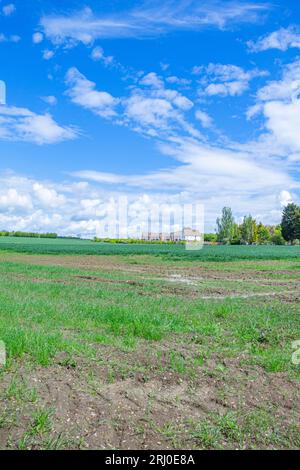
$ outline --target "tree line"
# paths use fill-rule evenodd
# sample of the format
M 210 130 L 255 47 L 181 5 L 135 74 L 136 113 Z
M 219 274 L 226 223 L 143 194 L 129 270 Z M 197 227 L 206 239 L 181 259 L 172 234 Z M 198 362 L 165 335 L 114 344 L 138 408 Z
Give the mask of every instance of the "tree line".
M 14 231 L 10 232 L 5 230 L 1 230 L 3 231 L 0 231 L 0 237 L 20 237 L 39 238 L 58 238 L 58 235 L 55 233 L 36 233 L 32 232 Z
M 287 243 L 298 245 L 300 244 L 300 206 L 290 202 L 283 210 L 281 224 L 277 225 L 265 225 L 259 221 L 259 223 L 250 215 L 245 216 L 241 224 L 237 224 L 234 218 L 231 208 L 227 206 L 223 208 L 221 217 L 217 218 L 216 224 L 217 228 L 215 236 L 215 241 L 228 244 L 270 244 L 283 245 Z M 212 234 L 206 234 L 206 241 L 212 241 Z

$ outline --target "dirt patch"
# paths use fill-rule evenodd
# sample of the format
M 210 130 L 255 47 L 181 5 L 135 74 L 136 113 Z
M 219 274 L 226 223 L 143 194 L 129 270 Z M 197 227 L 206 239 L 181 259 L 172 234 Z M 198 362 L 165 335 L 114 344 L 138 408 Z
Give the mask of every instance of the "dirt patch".
M 137 286 L 142 286 L 143 284 L 139 282 L 132 280 L 126 280 L 110 279 L 96 276 L 92 276 L 76 275 L 78 276 L 73 276 L 77 279 L 83 280 L 86 281 L 91 281 L 104 283 L 121 284 L 125 284 Z
M 187 265 L 182 263 L 178 264 L 174 262 L 165 261 L 161 264 L 148 262 L 150 257 L 139 255 L 137 265 L 133 256 L 126 256 L 126 257 L 110 255 L 110 256 L 100 255 L 35 255 L 11 253 L 1 253 L 1 260 L 5 261 L 36 265 L 59 266 L 64 267 L 77 268 L 85 270 L 100 270 L 134 272 L 143 274 L 160 274 L 168 277 L 182 274 L 185 278 L 190 277 L 194 277 L 206 279 L 217 279 L 226 277 L 230 279 L 243 279 L 244 277 L 249 279 L 266 278 L 270 274 L 275 272 L 279 275 L 297 276 L 297 271 L 300 271 L 300 265 L 298 270 L 294 269 L 295 261 L 287 262 L 283 263 L 292 269 L 278 269 L 278 261 L 259 260 L 251 261 L 236 261 L 224 263 L 194 262 Z M 263 269 L 254 269 L 260 265 Z
M 15 447 L 29 427 L 32 420 L 32 414 L 37 407 L 53 410 L 51 432 L 53 436 L 63 435 L 66 448 L 112 449 L 148 449 L 202 448 L 193 434 L 193 427 L 214 415 L 221 417 L 235 411 L 242 421 L 247 414 L 256 413 L 260 410 L 268 410 L 276 415 L 282 429 L 300 419 L 300 383 L 289 379 L 286 374 L 268 374 L 259 367 L 240 365 L 244 357 L 224 360 L 218 357 L 207 360 L 203 366 L 198 368 L 193 379 L 173 371 L 160 370 L 154 364 L 144 373 L 134 371 L 134 362 L 139 356 L 141 364 L 150 360 L 143 349 L 137 354 L 126 354 L 129 366 L 132 360 L 133 373 L 128 377 L 116 377 L 110 384 L 109 367 L 102 362 L 109 362 L 112 353 L 121 354 L 106 347 L 98 347 L 103 361 L 107 356 L 107 361 L 90 363 L 80 357 L 72 367 L 60 359 L 60 363 L 47 368 L 37 368 L 29 372 L 25 366 L 19 367 L 19 378 L 37 389 L 38 403 L 28 404 L 18 409 L 13 401 L 6 399 L 2 400 L 2 409 L 8 409 L 13 405 L 17 411 L 15 420 L 0 430 L 0 444 L 2 448 Z M 12 375 L 8 373 L 1 385 L 1 391 L 8 385 Z M 225 439 L 222 446 L 230 448 L 233 444 Z M 249 444 L 257 439 L 254 435 L 249 437 Z M 40 448 L 43 444 L 34 444 L 32 448 Z M 222 373 L 218 368 L 221 361 L 223 365 Z M 165 343 L 164 348 L 168 350 L 169 346 Z M 187 353 L 187 346 L 183 346 Z

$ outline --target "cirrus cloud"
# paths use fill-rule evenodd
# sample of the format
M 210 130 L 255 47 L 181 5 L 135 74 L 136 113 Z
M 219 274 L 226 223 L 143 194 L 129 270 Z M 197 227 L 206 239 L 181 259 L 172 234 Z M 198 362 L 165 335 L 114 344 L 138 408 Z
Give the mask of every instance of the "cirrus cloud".
M 69 15 L 59 14 L 42 16 L 40 23 L 44 33 L 53 43 L 58 44 L 68 43 L 72 45 L 81 42 L 87 45 L 100 38 L 136 38 L 151 37 L 167 33 L 174 30 L 197 30 L 207 27 L 214 27 L 223 29 L 230 25 L 244 22 L 251 23 L 255 22 L 270 9 L 270 5 L 256 2 L 243 2 L 236 0 L 222 2 L 218 0 L 201 2 L 194 0 L 167 0 L 163 4 L 157 0 L 143 2 L 139 7 L 120 12 L 103 15 L 96 14 L 88 7 Z

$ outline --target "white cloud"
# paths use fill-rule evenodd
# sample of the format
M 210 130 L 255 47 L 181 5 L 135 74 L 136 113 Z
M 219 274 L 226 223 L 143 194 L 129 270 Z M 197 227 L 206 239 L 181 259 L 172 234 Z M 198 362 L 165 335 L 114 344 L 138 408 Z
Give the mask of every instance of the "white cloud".
M 52 183 L 39 182 L 33 179 L 24 177 L 11 172 L 0 173 L 0 227 L 10 230 L 45 231 L 56 229 L 63 226 L 64 220 L 63 216 L 66 215 L 65 197 L 62 193 L 65 188 L 56 186 Z
M 49 207 L 58 207 L 66 202 L 66 199 L 64 195 L 58 194 L 56 190 L 52 188 L 49 188 L 44 185 L 40 183 L 34 183 L 33 186 L 33 191 L 41 204 L 46 206 Z
M 167 82 L 171 84 L 175 84 L 186 87 L 187 86 L 191 84 L 191 80 L 190 79 L 182 78 L 175 76 L 168 76 L 166 79 Z
M 246 114 L 247 120 L 250 120 L 255 116 L 261 112 L 262 112 L 263 108 L 262 104 L 261 103 L 257 103 L 257 104 L 251 106 L 247 109 Z
M 9 188 L 5 193 L 0 194 L 0 206 L 3 211 L 4 208 L 10 211 L 12 209 L 17 209 L 21 208 L 26 210 L 32 208 L 32 204 L 31 197 L 27 194 L 22 193 L 18 192 L 18 190 L 14 188 Z
M 283 70 L 283 75 L 281 80 L 275 81 L 271 81 L 268 83 L 258 91 L 257 96 L 258 100 L 263 101 L 278 100 L 289 100 L 295 98 L 297 98 L 300 93 L 300 59 L 299 59 L 286 66 Z
M 0 106 L 0 139 L 14 141 L 23 141 L 35 143 L 40 145 L 45 144 L 51 144 L 76 138 L 77 134 L 76 130 L 71 127 L 63 127 L 56 123 L 50 114 L 39 115 L 25 108 L 21 108 L 4 106 Z
M 164 87 L 164 84 L 162 79 L 158 77 L 158 76 L 156 73 L 152 72 L 146 75 L 140 80 L 140 84 L 144 85 L 153 86 L 151 87 L 160 89 Z
M 47 49 L 43 51 L 43 59 L 46 60 L 50 60 L 52 57 L 53 59 L 54 53 L 55 52 Z
M 291 189 L 296 182 L 288 174 L 287 169 L 274 165 L 274 160 L 263 161 L 257 160 L 255 153 L 237 151 L 206 145 L 193 139 L 178 139 L 161 144 L 160 148 L 161 152 L 175 159 L 178 163 L 172 167 L 146 174 L 127 175 L 107 174 L 89 170 L 85 170 L 74 173 L 73 176 L 101 184 L 105 183 L 116 185 L 119 189 L 123 187 L 138 188 L 147 192 L 151 200 L 154 191 L 163 191 L 165 195 L 162 199 L 168 197 L 173 201 L 183 200 L 203 203 L 205 207 L 207 229 L 212 229 L 215 222 L 216 216 L 224 205 L 229 205 L 233 207 L 236 214 L 241 217 L 255 208 L 256 214 L 266 222 L 271 223 L 276 223 L 280 222 L 281 202 L 280 194 Z
M 176 159 L 179 163 L 177 168 L 154 172 L 150 174 L 125 176 L 87 171 L 79 172 L 73 174 L 87 180 L 119 184 L 123 183 L 131 186 L 143 187 L 149 189 L 159 188 L 195 191 L 195 195 L 200 194 L 204 197 L 222 189 L 222 195 L 234 192 L 245 196 L 251 192 L 256 192 L 264 189 L 268 192 L 279 190 L 283 185 L 287 185 L 292 182 L 285 172 L 273 168 L 273 162 L 265 163 L 257 162 L 254 155 L 206 145 L 200 142 L 188 139 L 178 139 L 175 143 L 165 143 L 160 146 L 161 152 Z
M 204 91 L 205 94 L 209 96 L 214 96 L 218 95 L 223 96 L 237 96 L 241 95 L 244 91 L 248 89 L 248 82 L 238 81 L 234 81 L 232 82 L 221 83 L 215 84 L 211 84 L 206 87 Z
M 279 201 L 281 206 L 284 207 L 293 202 L 293 198 L 289 191 L 284 190 L 280 193 L 279 197 Z
M 157 98 L 164 99 L 170 102 L 174 105 L 182 110 L 187 111 L 193 107 L 193 102 L 185 96 L 180 93 L 176 90 L 168 88 L 166 88 L 163 79 L 153 72 L 151 72 L 142 77 L 139 82 L 139 85 L 150 87 L 150 90 L 144 91 L 143 93 L 148 95 L 153 98 Z M 135 89 L 142 92 L 142 89 Z
M 159 98 L 147 98 L 144 96 L 139 94 L 135 94 L 126 100 L 125 114 L 130 119 L 136 121 L 140 125 L 148 127 L 164 129 L 168 128 L 168 121 L 176 117 L 176 113 L 175 113 L 171 103 L 166 100 Z
M 13 35 L 7 36 L 2 33 L 0 33 L 0 43 L 3 42 L 7 42 L 18 43 L 21 39 L 22 38 L 18 35 Z
M 264 114 L 267 120 L 266 125 L 267 129 L 270 130 L 278 142 L 280 144 L 287 147 L 289 150 L 300 151 L 300 135 L 299 131 L 300 117 L 300 99 L 290 103 L 275 101 L 266 103 L 264 107 Z
M 57 98 L 55 96 L 51 95 L 47 96 L 45 96 L 41 97 L 42 100 L 48 104 L 52 106 L 56 105 L 57 103 Z
M 127 175 L 101 172 L 93 169 L 84 169 L 71 175 L 101 186 L 117 186 L 119 191 L 148 191 L 152 198 L 154 190 L 164 192 L 176 199 L 178 194 L 204 202 L 208 215 L 208 223 L 211 224 L 222 207 L 227 204 L 233 206 L 241 217 L 256 208 L 257 215 L 266 222 L 273 223 L 279 222 L 281 209 L 281 196 L 283 191 L 292 193 L 300 187 L 297 177 L 290 173 L 291 165 L 296 165 L 297 159 L 289 160 L 289 155 L 299 153 L 298 138 L 295 123 L 300 122 L 298 115 L 298 99 L 294 87 L 287 85 L 298 77 L 297 66 L 294 64 L 286 69 L 282 80 L 289 91 L 284 99 L 270 99 L 272 89 L 284 89 L 284 86 L 278 87 L 278 82 L 270 82 L 258 92 L 257 96 L 263 95 L 269 99 L 258 98 L 252 110 L 247 113 L 249 118 L 261 112 L 265 129 L 255 142 L 238 143 L 229 141 L 219 136 L 217 145 L 208 144 L 208 139 L 196 130 L 189 119 L 194 105 L 190 99 L 169 86 L 161 76 L 153 72 L 135 76 L 135 85 L 129 88 L 129 96 L 115 98 L 109 95 L 108 104 L 118 104 L 112 107 L 115 113 L 110 116 L 117 125 L 125 125 L 137 132 L 156 138 L 160 152 L 174 159 L 174 164 L 170 167 L 144 174 Z M 77 70 L 73 68 L 67 74 L 68 94 L 74 103 L 89 109 L 99 115 L 103 113 L 103 92 L 97 91 L 95 83 L 90 81 Z M 226 85 L 236 82 L 248 85 L 248 81 L 257 76 L 265 76 L 266 72 L 255 69 L 247 71 L 234 65 L 211 64 L 204 72 L 203 84 Z M 101 214 L 101 206 L 96 201 L 98 197 L 88 197 L 91 201 L 82 203 L 82 212 L 86 210 L 89 217 L 89 227 L 93 226 L 95 214 Z M 201 123 L 204 128 L 214 127 L 210 116 L 202 110 L 196 109 L 193 114 Z M 283 127 L 286 118 L 288 130 Z M 210 79 L 213 83 L 204 83 Z
M 291 154 L 290 154 L 288 158 L 289 162 L 294 163 L 294 162 L 296 163 L 300 162 L 300 153 L 293 153 Z
M 286 51 L 290 48 L 300 48 L 300 31 L 298 27 L 291 26 L 287 28 L 280 28 L 280 29 L 260 38 L 256 41 L 248 41 L 247 43 L 248 47 L 251 52 L 258 52 L 265 51 L 269 49 L 277 49 L 282 51 Z
M 131 10 L 127 9 L 117 14 L 96 16 L 89 7 L 70 15 L 53 15 L 41 17 L 41 24 L 46 36 L 56 44 L 67 42 L 74 44 L 81 41 L 85 44 L 90 44 L 98 38 L 149 37 L 163 34 L 173 30 L 197 30 L 204 27 L 212 26 L 223 29 L 229 24 L 245 22 L 256 22 L 262 13 L 266 12 L 269 8 L 268 4 L 233 1 L 223 2 L 216 0 L 212 2 L 199 2 L 195 0 L 169 0 L 163 3 L 153 0 L 149 7 L 149 2 L 144 2 L 137 8 Z
M 16 10 L 16 8 L 14 4 L 12 3 L 5 5 L 2 7 L 2 11 L 4 16 L 9 16 L 13 14 Z
M 43 34 L 39 32 L 35 32 L 32 36 L 32 40 L 34 44 L 38 44 L 42 42 L 44 38 Z
M 224 205 L 231 205 L 239 219 L 249 211 L 267 223 L 279 223 L 282 205 L 292 198 L 297 202 L 297 197 L 292 193 L 295 183 L 282 165 L 276 166 L 273 159 L 259 161 L 255 153 L 236 151 L 211 146 L 192 139 L 177 139 L 173 138 L 160 145 L 161 152 L 175 159 L 172 167 L 150 173 L 142 174 L 120 175 L 86 170 L 78 172 L 72 176 L 82 180 L 77 183 L 72 179 L 59 183 L 26 178 L 10 172 L 0 173 L 0 225 L 4 230 L 53 231 L 63 235 L 79 235 L 91 238 L 102 230 L 103 224 L 112 222 L 111 212 L 115 199 L 121 196 L 128 196 L 130 220 L 134 221 L 137 213 L 146 213 L 157 204 L 167 204 L 201 202 L 205 208 L 206 231 L 214 229 L 216 217 Z
M 112 56 L 106 56 L 102 47 L 98 46 L 92 49 L 91 58 L 95 61 L 102 61 L 106 67 L 107 66 L 112 65 L 114 62 L 114 57 Z
M 164 71 L 168 70 L 168 69 L 170 66 L 170 64 L 162 62 L 160 62 L 160 66 L 162 71 Z
M 103 48 L 99 46 L 97 46 L 92 50 L 91 57 L 94 60 L 99 60 L 103 58 L 104 54 Z
M 195 66 L 193 69 L 193 74 L 201 76 L 200 83 L 202 87 L 199 92 L 204 95 L 213 96 L 219 95 L 224 97 L 227 96 L 238 96 L 245 92 L 249 87 L 250 81 L 257 77 L 261 77 L 269 74 L 265 71 L 262 71 L 255 68 L 247 71 L 238 66 L 230 64 L 217 64 L 211 63 L 207 66 Z
M 108 93 L 104 91 L 97 91 L 95 83 L 87 79 L 84 75 L 79 72 L 77 68 L 74 67 L 69 69 L 66 76 L 66 82 L 69 88 L 68 87 L 67 95 L 71 98 L 72 102 L 87 109 L 89 109 L 96 114 L 103 117 L 108 118 L 116 115 L 115 109 L 118 104 L 118 100 Z
M 197 110 L 195 114 L 196 119 L 199 120 L 204 128 L 208 128 L 212 126 L 213 125 L 213 121 L 212 119 L 207 113 L 200 110 Z
M 260 141 L 265 143 L 276 154 L 288 155 L 300 151 L 300 136 L 299 132 L 300 114 L 300 61 L 299 59 L 284 67 L 281 80 L 269 82 L 257 92 L 257 101 L 254 106 L 250 107 L 247 113 L 249 119 L 261 112 L 265 120 L 265 127 L 269 133 L 262 135 Z
M 163 132 L 172 133 L 177 127 L 193 135 L 199 135 L 198 131 L 190 124 L 185 120 L 184 113 L 192 108 L 193 104 L 189 99 L 178 92 L 178 91 L 165 88 L 163 80 L 154 73 L 150 73 L 143 76 L 139 81 L 136 87 L 133 87 L 129 96 L 125 97 L 116 98 L 106 92 L 97 90 L 95 83 L 89 80 L 75 68 L 70 68 L 66 76 L 66 83 L 68 87 L 66 94 L 71 98 L 72 102 L 89 110 L 102 117 L 109 118 L 115 118 L 115 122 L 121 125 L 130 126 L 134 131 L 150 135 L 151 136 L 156 136 Z
M 185 118 L 184 113 L 190 110 L 193 106 L 193 102 L 186 97 L 175 90 L 166 88 L 161 77 L 154 73 L 148 73 L 140 79 L 138 86 L 132 89 L 131 97 L 121 100 L 125 107 L 124 111 L 125 123 L 132 126 L 135 131 L 145 133 L 153 136 L 157 136 L 164 132 L 172 135 L 177 128 L 192 135 L 198 135 L 197 131 Z

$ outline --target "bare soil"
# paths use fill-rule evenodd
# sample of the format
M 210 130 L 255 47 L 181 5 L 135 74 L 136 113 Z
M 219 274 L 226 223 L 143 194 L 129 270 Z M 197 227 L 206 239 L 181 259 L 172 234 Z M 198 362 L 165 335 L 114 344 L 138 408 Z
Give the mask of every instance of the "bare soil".
M 39 406 L 55 410 L 52 419 L 52 436 L 63 436 L 68 448 L 115 449 L 154 449 L 201 448 L 192 432 L 193 424 L 204 420 L 214 414 L 224 416 L 229 412 L 236 412 L 241 423 L 247 418 L 242 410 L 247 410 L 247 415 L 262 409 L 274 415 L 283 433 L 292 423 L 300 423 L 300 382 L 292 380 L 284 373 L 269 374 L 257 366 L 242 365 L 243 357 L 223 360 L 217 357 L 208 361 L 204 370 L 191 380 L 173 371 L 160 371 L 154 362 L 152 371 L 147 370 L 146 374 L 133 372 L 129 377 L 115 377 L 113 383 L 109 383 L 107 367 L 96 363 L 92 366 L 93 380 L 89 382 L 88 377 L 92 365 L 79 358 L 74 366 L 56 364 L 47 368 L 37 368 L 29 372 L 26 367 L 21 365 L 18 372 L 18 378 L 38 390 Z M 17 444 L 30 425 L 35 404 L 21 406 L 6 399 L 2 405 L 8 412 L 14 408 L 16 420 L 7 428 L 0 429 L 0 448 L 7 446 L 8 433 L 13 447 Z M 146 362 L 149 367 L 149 352 L 143 348 L 138 353 L 126 354 L 126 362 L 129 368 L 134 365 L 138 356 L 140 363 Z M 103 346 L 98 350 L 103 360 L 119 353 Z M 256 435 L 249 435 L 248 447 L 256 445 Z M 232 440 L 229 444 L 224 438 L 223 447 L 232 447 Z M 223 373 L 217 372 L 217 367 L 221 362 L 223 366 Z M 169 349 L 170 345 L 166 343 L 158 347 Z M 5 378 L 6 385 L 11 379 L 9 373 Z M 40 448 L 40 444 L 32 444 L 32 448 Z M 257 436 L 257 446 L 263 447 Z
M 94 345 L 97 349 L 97 358 L 71 357 L 65 354 L 58 355 L 50 367 L 29 366 L 24 359 L 15 363 L 11 370 L 0 376 L 2 397 L 0 408 L 0 448 L 20 448 L 125 449 L 175 449 L 220 447 L 225 448 L 300 448 L 300 381 L 294 380 L 286 373 L 271 373 L 256 365 L 249 365 L 247 354 L 226 358 L 216 353 L 203 361 L 203 366 L 178 373 L 170 364 L 169 352 L 174 351 L 184 359 L 195 358 L 197 354 L 197 345 L 189 335 L 181 335 L 180 339 L 173 337 L 159 342 L 139 341 L 136 350 L 126 351 L 107 345 Z M 278 261 L 262 262 L 268 269 L 251 269 L 251 263 L 243 262 L 244 268 L 238 269 L 239 263 L 222 263 L 222 270 L 206 263 L 183 266 L 154 264 L 140 258 L 138 264 L 132 264 L 133 260 L 101 256 L 46 256 L 9 254 L 1 256 L 1 260 L 36 265 L 62 266 L 69 268 L 79 268 L 88 273 L 79 275 L 73 273 L 66 279 L 30 278 L 31 282 L 86 283 L 92 287 L 94 283 L 108 283 L 112 289 L 136 288 L 137 294 L 156 296 L 169 295 L 220 300 L 226 297 L 256 298 L 262 303 L 268 298 L 280 299 L 283 303 L 300 304 L 300 283 L 293 263 L 284 262 L 287 268 L 277 269 Z M 228 416 L 233 416 L 243 433 L 242 438 L 231 430 L 223 430 L 215 445 L 206 429 L 199 432 L 198 424 Z M 35 411 L 40 408 L 51 410 L 51 440 L 45 435 L 34 436 L 31 431 Z M 25 389 L 36 389 L 38 399 L 32 402 L 17 396 L 8 397 L 5 392 L 14 378 Z M 147 281 L 161 281 L 153 293 L 144 288 Z M 247 282 L 267 289 L 263 292 L 242 288 Z M 126 275 L 124 279 L 113 279 L 104 275 L 121 272 Z M 217 283 L 217 287 L 204 284 L 209 281 Z M 7 275 L 17 278 L 16 272 Z M 233 282 L 231 287 L 224 282 Z M 282 436 L 291 436 L 286 441 Z

